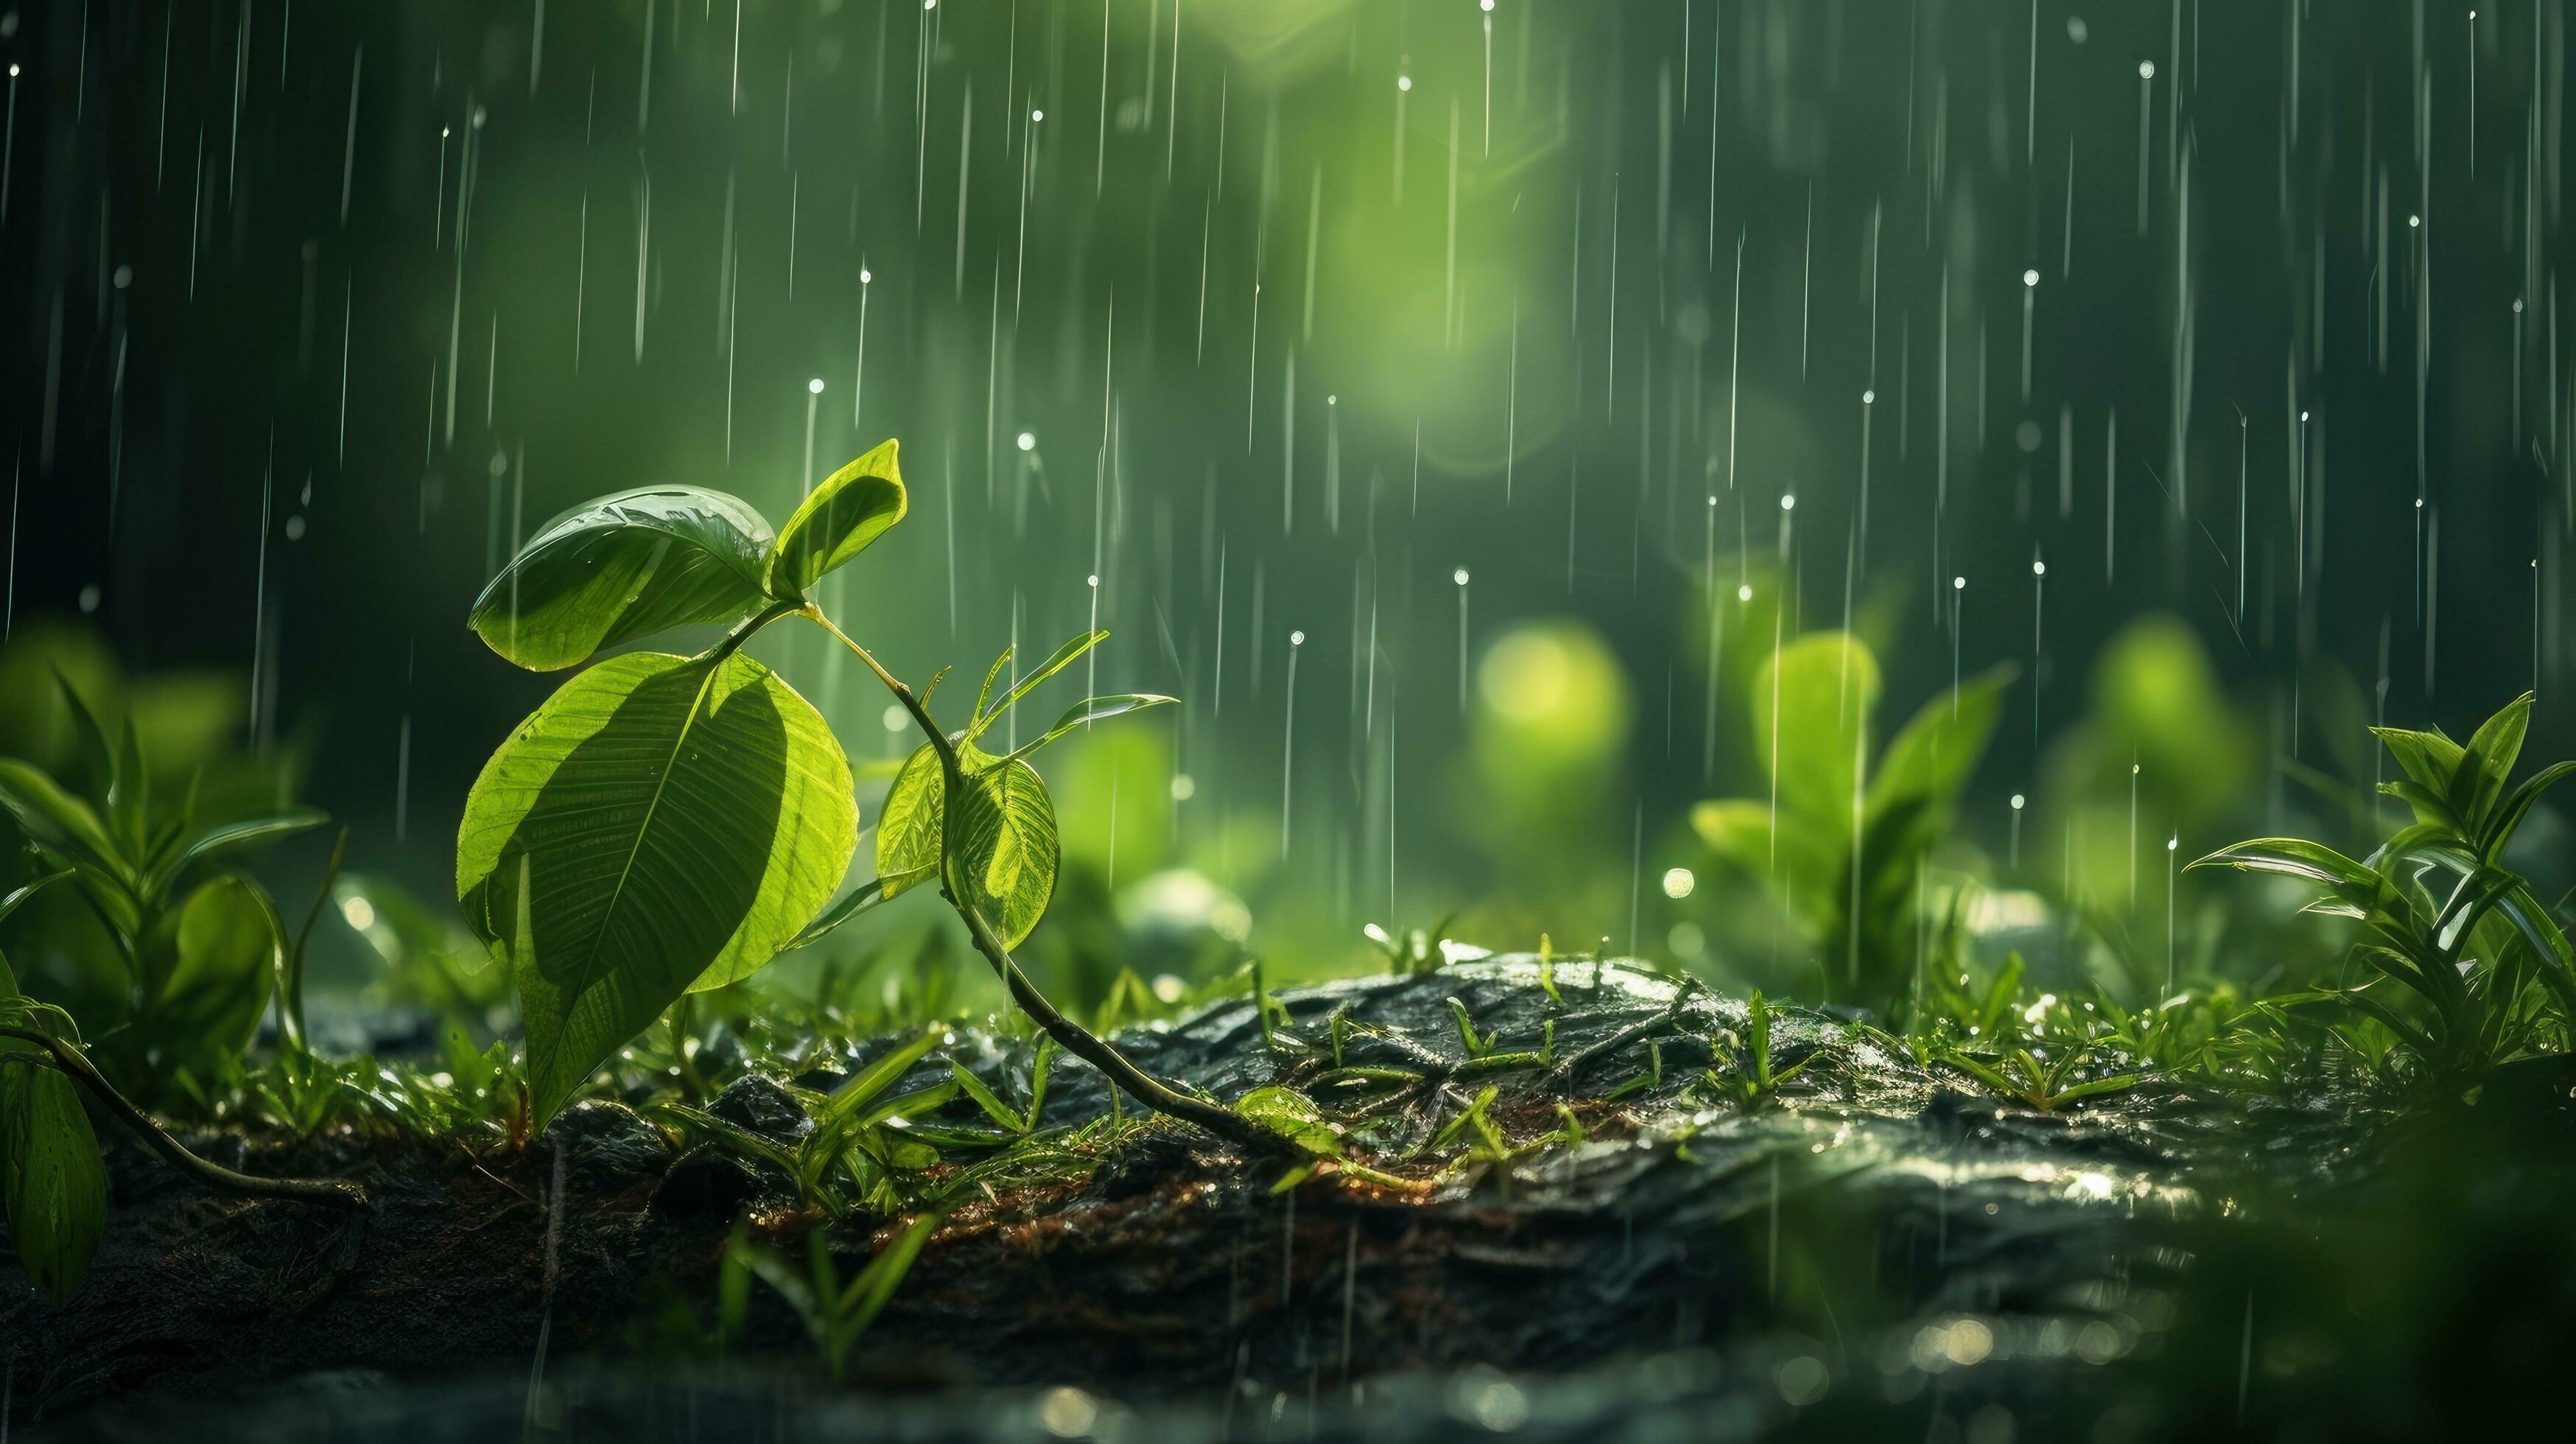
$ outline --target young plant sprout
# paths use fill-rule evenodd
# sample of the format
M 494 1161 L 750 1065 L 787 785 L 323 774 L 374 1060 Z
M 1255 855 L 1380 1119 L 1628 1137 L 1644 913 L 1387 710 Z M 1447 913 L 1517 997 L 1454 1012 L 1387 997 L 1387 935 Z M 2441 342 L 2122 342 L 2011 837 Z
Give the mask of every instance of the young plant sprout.
M 2438 731 L 2372 728 L 2406 774 L 2378 789 L 2407 803 L 2416 818 L 2363 860 L 2352 859 L 2323 844 L 2295 838 L 2254 838 L 2191 863 L 2281 874 L 2319 886 L 2325 894 L 2304 911 L 2357 920 L 2368 934 L 2353 952 L 2378 980 L 2271 1001 L 2284 1009 L 2306 1003 L 2342 1004 L 2387 1028 L 2413 1057 L 2422 1076 L 2440 1084 L 2472 1078 L 2532 1047 L 2553 1006 L 2561 1032 L 2576 1015 L 2576 950 L 2524 877 L 2500 864 L 2513 835 L 2543 793 L 2576 770 L 2576 761 L 2556 762 L 2507 791 L 2529 724 L 2533 695 L 2526 692 L 2481 724 L 2465 747 Z
M 981 744 L 997 720 L 1108 635 L 1085 631 L 995 696 L 1012 651 L 995 658 L 962 727 L 944 728 L 929 709 L 938 679 L 916 692 L 827 616 L 813 598 L 818 580 L 855 557 L 906 515 L 907 497 L 890 440 L 822 480 L 779 530 L 737 497 L 689 486 L 649 487 L 595 499 L 548 523 L 487 587 L 469 623 L 501 657 L 535 671 L 581 666 L 607 648 L 687 623 L 726 625 L 724 638 L 697 657 L 630 651 L 585 667 L 521 724 L 490 758 L 468 797 L 458 841 L 457 894 L 469 923 L 511 970 L 520 990 L 534 1118 L 539 1127 L 570 1100 L 600 1064 L 688 994 L 730 984 L 908 890 L 935 883 L 1020 1007 L 1065 1050 L 1093 1064 L 1138 1102 L 1243 1146 L 1268 1147 L 1272 1135 L 1240 1114 L 1161 1082 L 1052 1006 L 1010 956 L 1043 916 L 1056 882 L 1060 850 L 1053 804 L 1028 757 L 1079 726 L 1173 701 L 1158 695 L 1097 695 L 1076 704 L 1036 738 L 998 755 Z M 791 618 L 814 624 L 859 658 L 924 736 L 891 783 L 876 833 L 875 878 L 828 907 L 857 844 L 850 762 L 820 713 L 743 648 L 768 625 Z

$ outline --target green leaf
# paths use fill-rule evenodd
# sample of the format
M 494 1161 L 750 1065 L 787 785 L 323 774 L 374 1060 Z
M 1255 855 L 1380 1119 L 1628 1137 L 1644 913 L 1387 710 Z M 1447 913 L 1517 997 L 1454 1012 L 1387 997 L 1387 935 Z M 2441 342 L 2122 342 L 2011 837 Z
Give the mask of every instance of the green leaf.
M 239 1055 L 254 1039 L 280 966 L 285 942 L 273 905 L 255 883 L 235 875 L 212 879 L 193 891 L 178 912 L 165 945 L 170 953 L 167 973 L 143 1014 L 150 1044 L 164 1064 L 202 1074 L 208 1066 Z
M 646 653 L 615 657 L 568 682 L 492 755 L 468 797 L 458 843 L 458 895 L 469 925 L 510 964 L 519 981 L 536 1115 L 540 1126 L 598 1065 L 689 989 L 731 982 L 767 963 L 821 909 L 846 872 L 858 821 L 847 760 L 821 716 L 765 667 L 735 652 L 688 658 Z
M 908 1042 L 888 1050 L 833 1090 L 823 1106 L 823 1121 L 847 1119 L 855 1115 L 886 1088 L 900 1079 L 945 1036 L 945 1028 L 935 1028 L 920 1034 Z
M 945 875 L 955 894 L 982 907 L 1007 948 L 1016 948 L 1028 937 L 1043 916 L 1054 889 L 1060 861 L 1060 843 L 1053 808 L 1041 778 L 1025 761 L 998 761 L 964 777 L 955 823 L 955 842 L 948 855 Z
M 1159 694 L 1115 694 L 1089 698 L 1069 709 L 1043 734 L 1008 754 L 1011 760 L 1021 759 L 1077 728 L 1099 721 L 1161 705 L 1175 703 L 1177 699 Z
M 1077 635 L 1063 644 L 1033 671 L 1017 679 L 1007 692 L 987 708 L 980 694 L 975 717 L 967 730 L 968 741 L 980 735 L 1034 689 L 1061 671 L 1110 636 L 1105 630 L 1095 630 Z M 996 677 L 1013 653 L 1007 649 L 996 661 L 984 684 L 984 691 L 988 694 Z
M 16 758 L 0 757 L 0 810 L 6 810 L 33 841 L 51 846 L 120 879 L 131 877 L 131 871 L 94 809 L 86 802 L 64 790 L 42 769 Z
M 550 521 L 476 599 L 469 624 L 501 656 L 532 671 L 574 666 L 604 648 L 685 623 L 737 623 L 767 605 L 762 579 L 770 526 L 749 504 L 723 493 L 688 486 L 658 486 L 601 496 Z
M 4 1203 L 12 1241 L 24 1269 L 48 1301 L 59 1307 L 78 1290 L 103 1231 L 107 1206 L 106 1178 L 96 1138 L 71 1080 L 49 1065 L 29 1062 L 24 1055 L 38 1052 L 34 1045 L 0 1038 L 0 1203 Z M 0 1004 L 21 999 L 5 959 L 0 959 Z
M 1007 947 L 1017 947 L 1038 924 L 1051 897 L 1061 856 L 1053 809 L 1041 779 L 1025 761 L 997 759 L 962 743 L 967 774 L 962 781 L 961 824 L 948 878 L 953 893 L 980 905 Z M 912 754 L 888 791 L 878 831 L 876 864 L 888 898 L 940 875 L 946 794 L 935 749 L 925 743 Z
M 1880 674 L 1873 654 L 1860 639 L 1841 632 L 1819 632 L 1800 637 L 1782 646 L 1763 666 L 1752 693 L 1751 734 L 1772 775 L 1783 810 L 1794 811 L 1820 824 L 1838 824 L 1834 833 L 1847 838 L 1852 830 L 1856 781 L 1869 718 L 1880 695 Z
M 145 892 L 152 893 L 171 884 L 196 862 L 263 841 L 289 836 L 326 824 L 328 815 L 313 809 L 298 808 L 282 814 L 241 820 L 213 828 L 189 841 L 185 848 L 173 859 L 154 869 L 146 881 Z
M 2473 828 L 2483 829 L 2490 808 L 2501 794 L 2524 744 L 2535 695 L 2527 691 L 2491 716 L 2474 733 L 2463 757 L 2464 773 L 2454 784 L 2454 791 L 2466 790 L 2455 802 Z
M 905 515 L 908 503 L 897 465 L 897 442 L 889 440 L 838 470 L 812 491 L 777 535 L 765 565 L 765 586 L 771 595 L 783 599 L 799 597 L 823 575 L 849 561 Z
M 1883 809 L 1899 797 L 1917 796 L 1939 807 L 1947 807 L 1964 789 L 1988 744 L 1999 719 L 2003 695 L 2015 678 L 2015 668 L 2009 663 L 1996 666 L 1961 684 L 1954 696 L 1936 696 L 1914 715 L 1890 744 L 1868 789 L 1871 809 Z
M 1235 1105 L 1237 1114 L 1315 1155 L 1332 1158 L 1340 1153 L 1340 1133 L 1324 1119 L 1316 1105 L 1304 1095 L 1286 1087 L 1271 1086 L 1254 1089 L 1243 1095 Z
M 5 894 L 0 894 L 0 920 L 4 920 L 19 907 L 47 886 L 74 875 L 77 869 L 66 867 L 45 873 Z
M 2406 802 L 2420 825 L 2436 829 L 2446 837 L 2465 839 L 2469 832 L 2468 824 L 2454 809 L 2445 795 L 2410 779 L 2383 781 L 2377 790 L 2384 795 L 2395 796 Z
M 995 684 L 1016 652 L 1016 646 L 1006 648 L 995 658 L 981 684 L 971 718 L 979 719 L 985 715 Z
M 114 797 L 120 777 L 120 768 L 104 727 L 97 716 L 60 668 L 56 666 L 54 673 L 56 685 L 80 740 L 93 799 L 105 803 Z
M 110 797 L 110 821 L 121 843 L 135 856 L 145 855 L 149 844 L 149 778 L 137 730 L 130 714 L 122 729 L 115 781 Z
M 2464 754 L 2459 745 L 2440 733 L 2374 726 L 2370 731 L 2382 741 L 2411 781 L 2438 796 L 2447 796 Z
M 861 914 L 885 902 L 891 894 L 885 879 L 879 878 L 851 891 L 820 914 L 791 940 L 781 951 L 793 951 L 813 944 Z
M 2318 884 L 2340 895 L 2353 890 L 2374 895 L 2382 884 L 2379 873 L 2323 844 L 2295 838 L 2263 838 L 2246 841 L 2218 850 L 2189 864 L 2190 868 L 2221 866 L 2287 875 Z
M 956 1082 L 980 1108 L 1002 1128 L 1013 1133 L 1026 1133 L 1030 1125 L 1004 1103 L 979 1079 L 953 1059 L 950 1066 Z
M 876 866 L 884 900 L 892 898 L 938 875 L 944 785 L 936 749 L 926 742 L 912 752 L 894 778 L 884 799 L 876 841 Z
M 2542 794 L 2576 770 L 2576 761 L 2561 761 L 2543 769 L 2514 790 L 2486 820 L 2478 851 L 2487 861 L 2494 862 L 2501 858 L 2513 835 Z
M 933 1211 L 919 1216 L 867 1263 L 852 1282 L 843 1300 L 845 1312 L 835 1326 L 836 1336 L 844 1349 L 871 1325 L 892 1297 L 928 1241 L 945 1219 L 945 1212 Z

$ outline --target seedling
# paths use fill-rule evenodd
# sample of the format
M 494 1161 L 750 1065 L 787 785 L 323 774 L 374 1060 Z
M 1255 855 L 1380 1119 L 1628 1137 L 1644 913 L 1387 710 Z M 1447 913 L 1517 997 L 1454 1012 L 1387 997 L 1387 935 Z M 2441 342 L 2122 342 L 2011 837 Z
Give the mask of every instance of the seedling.
M 2381 789 L 2407 802 L 2417 819 L 2359 862 L 2319 843 L 2287 838 L 2256 839 L 2220 850 L 2191 864 L 2278 873 L 2315 884 L 2324 894 L 2304 911 L 2357 920 L 2369 935 L 2353 951 L 2378 980 L 2273 1002 L 2285 1007 L 2310 1000 L 2338 1002 L 2385 1028 L 2412 1056 L 2419 1072 L 2439 1082 L 2463 1081 L 2534 1045 L 2541 999 L 2527 997 L 2535 986 L 2556 1011 L 2561 1034 L 2576 1015 L 2576 951 L 2523 877 L 2499 865 L 2514 832 L 2546 789 L 2576 769 L 2576 763 L 2555 763 L 2507 793 L 2507 782 L 2524 740 L 2533 698 L 2526 693 L 2486 721 L 2465 748 L 2440 733 L 2374 728 L 2406 775 Z
M 303 810 L 209 826 L 198 825 L 192 796 L 168 813 L 153 808 L 140 743 L 129 719 L 116 746 L 66 681 L 61 689 L 88 751 L 94 792 L 81 796 L 27 762 L 0 757 L 0 806 L 16 821 L 44 873 L 0 899 L 0 920 L 51 886 L 72 887 L 114 944 L 126 1006 L 94 1053 L 69 1011 L 25 997 L 4 957 L 0 957 L 0 1191 L 17 1254 L 44 1295 L 59 1304 L 77 1289 L 104 1227 L 107 1189 L 98 1142 L 79 1097 L 85 1093 L 150 1148 L 212 1188 L 257 1195 L 363 1202 L 354 1184 L 262 1179 L 217 1166 L 188 1151 L 131 1099 L 185 1098 L 209 1077 L 235 1072 L 273 994 L 288 1051 L 302 1052 L 302 961 L 321 902 L 291 940 L 268 894 L 246 875 L 218 874 L 181 898 L 180 886 L 207 864 L 245 845 L 318 826 L 321 816 Z
M 1817 1055 L 1813 1053 L 1784 1068 L 1776 1065 L 1773 1044 L 1774 1008 L 1758 989 L 1749 998 L 1746 1030 L 1737 1043 L 1732 1069 L 1723 1074 L 1712 1068 L 1709 1077 L 1720 1092 L 1733 1097 L 1741 1106 L 1752 1108 L 1773 1099 L 1780 1087 L 1801 1072 Z M 1660 1073 L 1659 1055 L 1655 1072 Z
M 1721 859 L 1762 882 L 1805 935 L 1831 984 L 1858 1002 L 1883 1007 L 1904 995 L 1913 945 L 1919 866 L 1941 838 L 1994 729 L 2012 669 L 1998 666 L 1926 704 L 1896 735 L 1871 771 L 1869 719 L 1881 690 L 1875 657 L 1857 637 L 1824 631 L 1792 640 L 1766 661 L 1753 691 L 1750 723 L 1773 784 L 1769 797 L 1701 802 L 1691 812 L 1692 827 Z
M 933 1211 L 920 1215 L 885 1245 L 844 1285 L 823 1229 L 808 1231 L 805 1268 L 800 1272 L 780 1249 L 751 1243 L 746 1235 L 737 1234 L 729 1245 L 726 1270 L 730 1280 L 745 1271 L 760 1278 L 795 1309 L 836 1381 L 841 1377 L 850 1349 L 880 1314 L 945 1216 Z M 739 1317 L 739 1287 L 731 1288 L 725 1313 Z
M 143 748 L 130 718 L 115 743 L 76 690 L 58 677 L 61 694 L 87 755 L 88 791 L 74 791 L 28 762 L 0 757 L 0 803 L 23 832 L 43 874 L 19 893 L 18 902 L 54 885 L 71 888 L 109 938 L 121 976 L 101 979 L 93 992 L 124 1004 L 113 1017 L 91 1016 L 100 1068 L 128 1094 L 152 1105 L 179 1094 L 181 1074 L 205 1075 L 245 1050 L 274 997 L 284 1045 L 301 1050 L 303 1036 L 302 963 L 323 899 L 318 896 L 300 931 L 290 935 L 267 891 L 244 874 L 211 870 L 245 847 L 319 827 L 324 816 L 306 809 L 211 823 L 199 818 L 193 789 L 169 807 L 152 797 Z
M 934 883 L 1019 1005 L 1046 1033 L 1145 1105 L 1245 1146 L 1272 1147 L 1268 1134 L 1238 1114 L 1158 1080 L 1050 1004 L 1010 956 L 1043 916 L 1056 882 L 1060 850 L 1052 802 L 1029 757 L 1074 729 L 1173 700 L 1155 695 L 1096 696 L 1077 703 L 1038 736 L 1000 755 L 981 745 L 998 719 L 1107 636 L 1085 631 L 998 692 L 1013 652 L 995 658 L 962 727 L 943 728 L 917 692 L 826 616 L 813 597 L 821 577 L 860 554 L 906 514 L 907 498 L 891 440 L 836 471 L 777 530 L 741 499 L 695 487 L 654 487 L 598 498 L 549 522 L 483 591 L 470 624 L 503 658 L 536 671 L 587 665 L 516 729 L 488 761 L 468 798 L 458 844 L 458 896 L 470 925 L 511 969 L 519 986 L 535 1115 L 541 1127 L 612 1054 L 688 993 L 730 984 L 908 890 Z M 857 843 L 852 767 L 823 717 L 743 647 L 769 625 L 791 617 L 815 625 L 858 658 L 904 709 L 924 738 L 892 780 L 877 828 L 875 879 L 831 903 Z M 594 661 L 604 649 L 691 622 L 727 627 L 719 643 L 695 657 L 636 651 Z
M 1461 957 L 1481 955 L 1481 950 L 1469 949 L 1453 941 L 1448 932 L 1457 916 L 1451 913 L 1429 928 L 1389 928 L 1372 922 L 1364 926 L 1363 935 L 1388 961 L 1390 971 L 1407 976 L 1428 974 Z

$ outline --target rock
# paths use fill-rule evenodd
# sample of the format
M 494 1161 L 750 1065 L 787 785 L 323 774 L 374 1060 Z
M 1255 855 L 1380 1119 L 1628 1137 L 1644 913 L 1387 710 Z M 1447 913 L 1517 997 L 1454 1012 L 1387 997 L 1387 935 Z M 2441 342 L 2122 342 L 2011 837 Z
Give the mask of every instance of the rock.
M 779 1081 L 764 1074 L 750 1072 L 726 1087 L 708 1104 L 707 1111 L 714 1116 L 767 1139 L 792 1143 L 810 1129 L 812 1123 L 801 1103 Z
M 612 1192 L 660 1171 L 669 1158 L 670 1145 L 665 1135 L 630 1108 L 617 1102 L 594 1099 L 581 1101 L 561 1113 L 547 1126 L 543 1141 L 547 1148 L 562 1151 L 568 1181 L 592 1192 Z

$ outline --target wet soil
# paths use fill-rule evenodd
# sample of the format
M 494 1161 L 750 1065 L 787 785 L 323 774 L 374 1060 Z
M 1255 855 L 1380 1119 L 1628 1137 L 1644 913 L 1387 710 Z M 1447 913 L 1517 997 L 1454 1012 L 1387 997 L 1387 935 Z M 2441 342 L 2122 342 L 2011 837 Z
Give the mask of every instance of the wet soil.
M 1401 1191 L 1328 1170 L 1276 1192 L 1285 1162 L 1239 1157 L 1176 1125 L 1131 1132 L 1079 1179 L 982 1192 L 948 1216 L 837 1388 L 824 1379 L 793 1315 L 756 1288 L 746 1336 L 720 1361 L 685 1337 L 709 1314 L 728 1237 L 746 1211 L 765 1234 L 803 1232 L 780 1179 L 677 1140 L 615 1101 L 581 1103 L 529 1148 L 485 1140 L 205 1141 L 236 1167 L 360 1178 L 375 1201 L 365 1213 L 209 1195 L 132 1150 L 115 1151 L 111 1230 L 78 1297 L 47 1311 L 13 1268 L 0 1272 L 0 1361 L 13 1425 L 64 1438 L 482 1434 L 527 1425 L 626 1438 L 731 1437 L 748 1418 L 781 1437 L 1025 1437 L 1035 1426 L 1132 1437 L 1435 1437 L 1507 1426 L 1531 1437 L 1658 1437 L 1678 1419 L 1746 1435 L 2159 1438 L 2187 1430 L 2268 1437 L 2394 1437 L 2502 1414 L 2576 1335 L 2576 1250 L 2565 1221 L 2576 1072 L 2521 1067 L 2466 1102 L 2382 1115 L 2336 1099 L 2249 1102 L 2161 1086 L 2054 1115 L 2004 1103 L 1859 1040 L 1833 1018 L 1786 1009 L 1773 1020 L 1775 1067 L 1806 1063 L 1776 1101 L 1748 1107 L 1705 1086 L 1711 1063 L 1743 1049 L 1745 1005 L 1638 969 L 1505 957 L 1278 994 L 1299 1049 L 1266 1036 L 1243 1000 L 1119 1038 L 1139 1062 L 1226 1100 L 1277 1082 L 1307 1087 L 1375 1158 L 1430 1187 Z M 1583 1143 L 1444 1171 L 1405 1163 L 1490 1085 L 1489 1116 L 1508 1145 L 1579 1126 Z M 899 1086 L 929 1085 L 955 1056 L 1016 1105 L 1027 1097 L 1028 1046 L 965 1035 Z M 749 1130 L 790 1137 L 805 1121 L 792 1095 L 756 1077 L 732 1086 L 710 1109 Z M 1045 1121 L 1076 1126 L 1111 1106 L 1099 1076 L 1059 1058 Z M 828 1235 L 854 1271 L 899 1221 L 867 1218 Z M 1329 1038 L 1340 1033 L 1343 1069 L 1390 1070 L 1367 1086 L 1337 1086 Z M 1471 1057 L 1450 1002 L 1491 1045 Z

